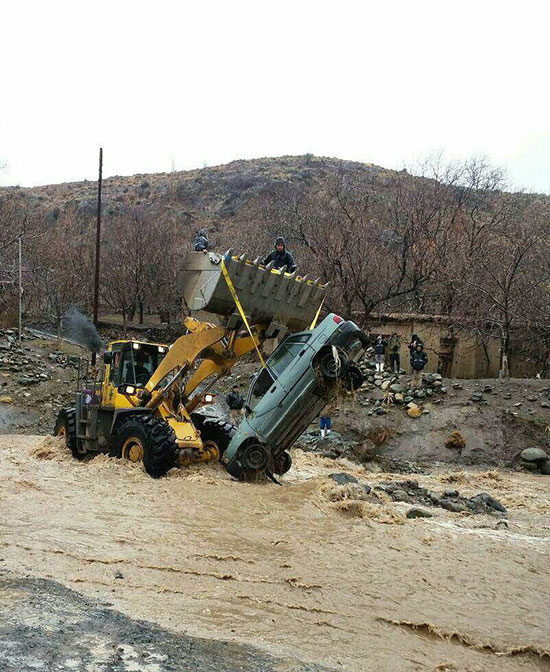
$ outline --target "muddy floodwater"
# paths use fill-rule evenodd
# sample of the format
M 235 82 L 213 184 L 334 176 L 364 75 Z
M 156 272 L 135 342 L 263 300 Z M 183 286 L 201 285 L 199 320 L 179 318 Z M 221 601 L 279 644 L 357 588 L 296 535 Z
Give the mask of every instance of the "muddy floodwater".
M 472 515 L 431 508 L 432 518 L 407 519 L 408 504 L 392 502 L 384 492 L 362 501 L 328 479 L 331 472 L 346 472 L 373 486 L 382 481 L 403 480 L 402 475 L 371 473 L 346 461 L 335 461 L 296 451 L 295 466 L 278 487 L 271 483 L 243 484 L 233 481 L 218 464 L 172 471 L 167 478 L 152 481 L 141 467 L 103 456 L 82 463 L 72 459 L 58 439 L 3 435 L 0 439 L 0 565 L 14 575 L 54 580 L 88 597 L 99 598 L 127 616 L 148 621 L 173 632 L 252 645 L 276 657 L 320 665 L 323 669 L 356 671 L 449 670 L 550 670 L 550 477 L 494 471 L 437 472 L 413 477 L 437 493 L 451 487 L 468 496 L 487 491 L 508 509 L 507 516 Z

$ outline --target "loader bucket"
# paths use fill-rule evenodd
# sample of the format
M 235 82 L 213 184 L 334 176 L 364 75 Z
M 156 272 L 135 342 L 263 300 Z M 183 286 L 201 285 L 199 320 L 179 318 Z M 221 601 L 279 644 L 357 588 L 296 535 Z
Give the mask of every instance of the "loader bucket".
M 308 329 L 326 293 L 327 284 L 320 284 L 319 279 L 314 281 L 293 273 L 286 273 L 284 268 L 279 270 L 260 264 L 258 259 L 251 261 L 247 255 L 234 256 L 231 249 L 225 255 L 214 253 L 190 252 L 184 261 L 179 285 L 187 305 L 191 311 L 203 310 L 223 316 L 231 316 L 237 309 L 221 267 L 222 258 L 245 314 L 253 324 L 269 324 L 273 322 L 285 326 L 292 331 Z

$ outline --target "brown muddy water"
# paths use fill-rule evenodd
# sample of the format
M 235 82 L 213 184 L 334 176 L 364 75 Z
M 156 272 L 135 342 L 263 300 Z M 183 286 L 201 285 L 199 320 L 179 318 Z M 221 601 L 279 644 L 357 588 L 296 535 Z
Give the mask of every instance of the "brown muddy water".
M 139 466 L 102 456 L 82 463 L 73 460 L 57 438 L 5 436 L 0 437 L 0 555 L 4 568 L 19 575 L 53 579 L 85 595 L 106 600 L 126 615 L 153 622 L 174 632 L 251 644 L 278 656 L 291 656 L 337 669 L 354 671 L 449 670 L 550 670 L 550 628 L 548 624 L 550 593 L 550 477 L 502 472 L 444 472 L 415 477 L 421 485 L 439 492 L 452 486 L 467 496 L 487 491 L 508 507 L 507 526 L 497 524 L 499 517 L 453 513 L 433 508 L 434 518 L 410 520 L 405 517 L 409 505 L 391 502 L 383 492 L 363 500 L 329 480 L 328 473 L 344 471 L 374 486 L 378 481 L 403 480 L 403 476 L 368 472 L 344 460 L 336 461 L 296 451 L 294 468 L 282 479 L 283 488 L 270 483 L 243 484 L 233 481 L 219 465 L 204 465 L 185 470 L 173 470 L 168 477 L 154 482 Z

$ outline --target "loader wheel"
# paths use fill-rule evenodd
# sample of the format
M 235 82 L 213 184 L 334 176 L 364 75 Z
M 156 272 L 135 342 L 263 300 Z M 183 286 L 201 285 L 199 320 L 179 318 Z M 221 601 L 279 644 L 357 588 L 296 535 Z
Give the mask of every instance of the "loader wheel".
M 237 431 L 237 427 L 231 423 L 215 418 L 196 413 L 190 416 L 195 426 L 201 433 L 201 438 L 203 442 L 208 441 L 214 442 L 217 446 L 221 457 L 227 448 L 231 440 Z
M 292 458 L 289 452 L 285 451 L 273 458 L 273 466 L 272 470 L 273 474 L 278 475 L 283 475 L 289 471 L 292 465 Z
M 76 445 L 76 410 L 73 408 L 69 408 L 65 409 L 62 409 L 58 414 L 54 430 L 54 436 L 63 437 L 66 445 L 76 459 L 82 460 L 86 455 L 77 452 Z
M 353 391 L 359 389 L 363 383 L 363 375 L 361 370 L 356 364 L 351 364 L 348 369 L 345 379 L 346 386 L 348 390 Z
M 318 362 L 319 369 L 324 378 L 328 380 L 335 380 L 338 378 L 343 378 L 348 370 L 348 359 L 346 354 L 338 348 L 337 351 L 338 357 L 335 357 L 334 352 L 331 346 L 326 346 L 319 352 Z
M 122 421 L 116 432 L 115 445 L 115 450 L 118 457 L 129 459 L 134 462 L 142 460 L 146 471 L 152 478 L 158 478 L 166 474 L 169 470 L 177 465 L 179 452 L 174 431 L 164 420 L 147 415 L 134 415 Z

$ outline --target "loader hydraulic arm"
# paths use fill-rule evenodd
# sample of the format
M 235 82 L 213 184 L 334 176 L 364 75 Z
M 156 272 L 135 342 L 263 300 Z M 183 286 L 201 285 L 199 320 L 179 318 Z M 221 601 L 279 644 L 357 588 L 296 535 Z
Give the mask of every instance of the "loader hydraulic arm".
M 247 334 L 240 334 L 236 331 L 229 331 L 226 341 L 215 343 L 209 350 L 208 355 L 201 363 L 197 369 L 187 382 L 184 390 L 184 394 L 187 399 L 197 388 L 203 382 L 208 378 L 215 375 L 216 380 L 230 372 L 235 363 L 245 355 L 254 350 L 257 344 L 262 342 L 265 329 L 264 325 L 255 325 L 252 330 L 254 338 Z M 189 331 L 199 331 L 203 329 L 205 324 L 197 321 L 192 318 L 186 318 L 184 322 Z M 188 412 L 192 412 L 201 401 L 195 397 L 186 406 Z
M 228 331 L 223 327 L 217 327 L 204 323 L 204 327 L 194 333 L 183 335 L 175 341 L 168 352 L 147 383 L 145 388 L 151 396 L 146 405 L 153 409 L 157 408 L 168 395 L 172 386 L 178 381 L 179 376 L 174 376 L 168 385 L 161 390 L 155 389 L 162 379 L 177 368 L 182 376 L 200 355 L 223 339 Z

